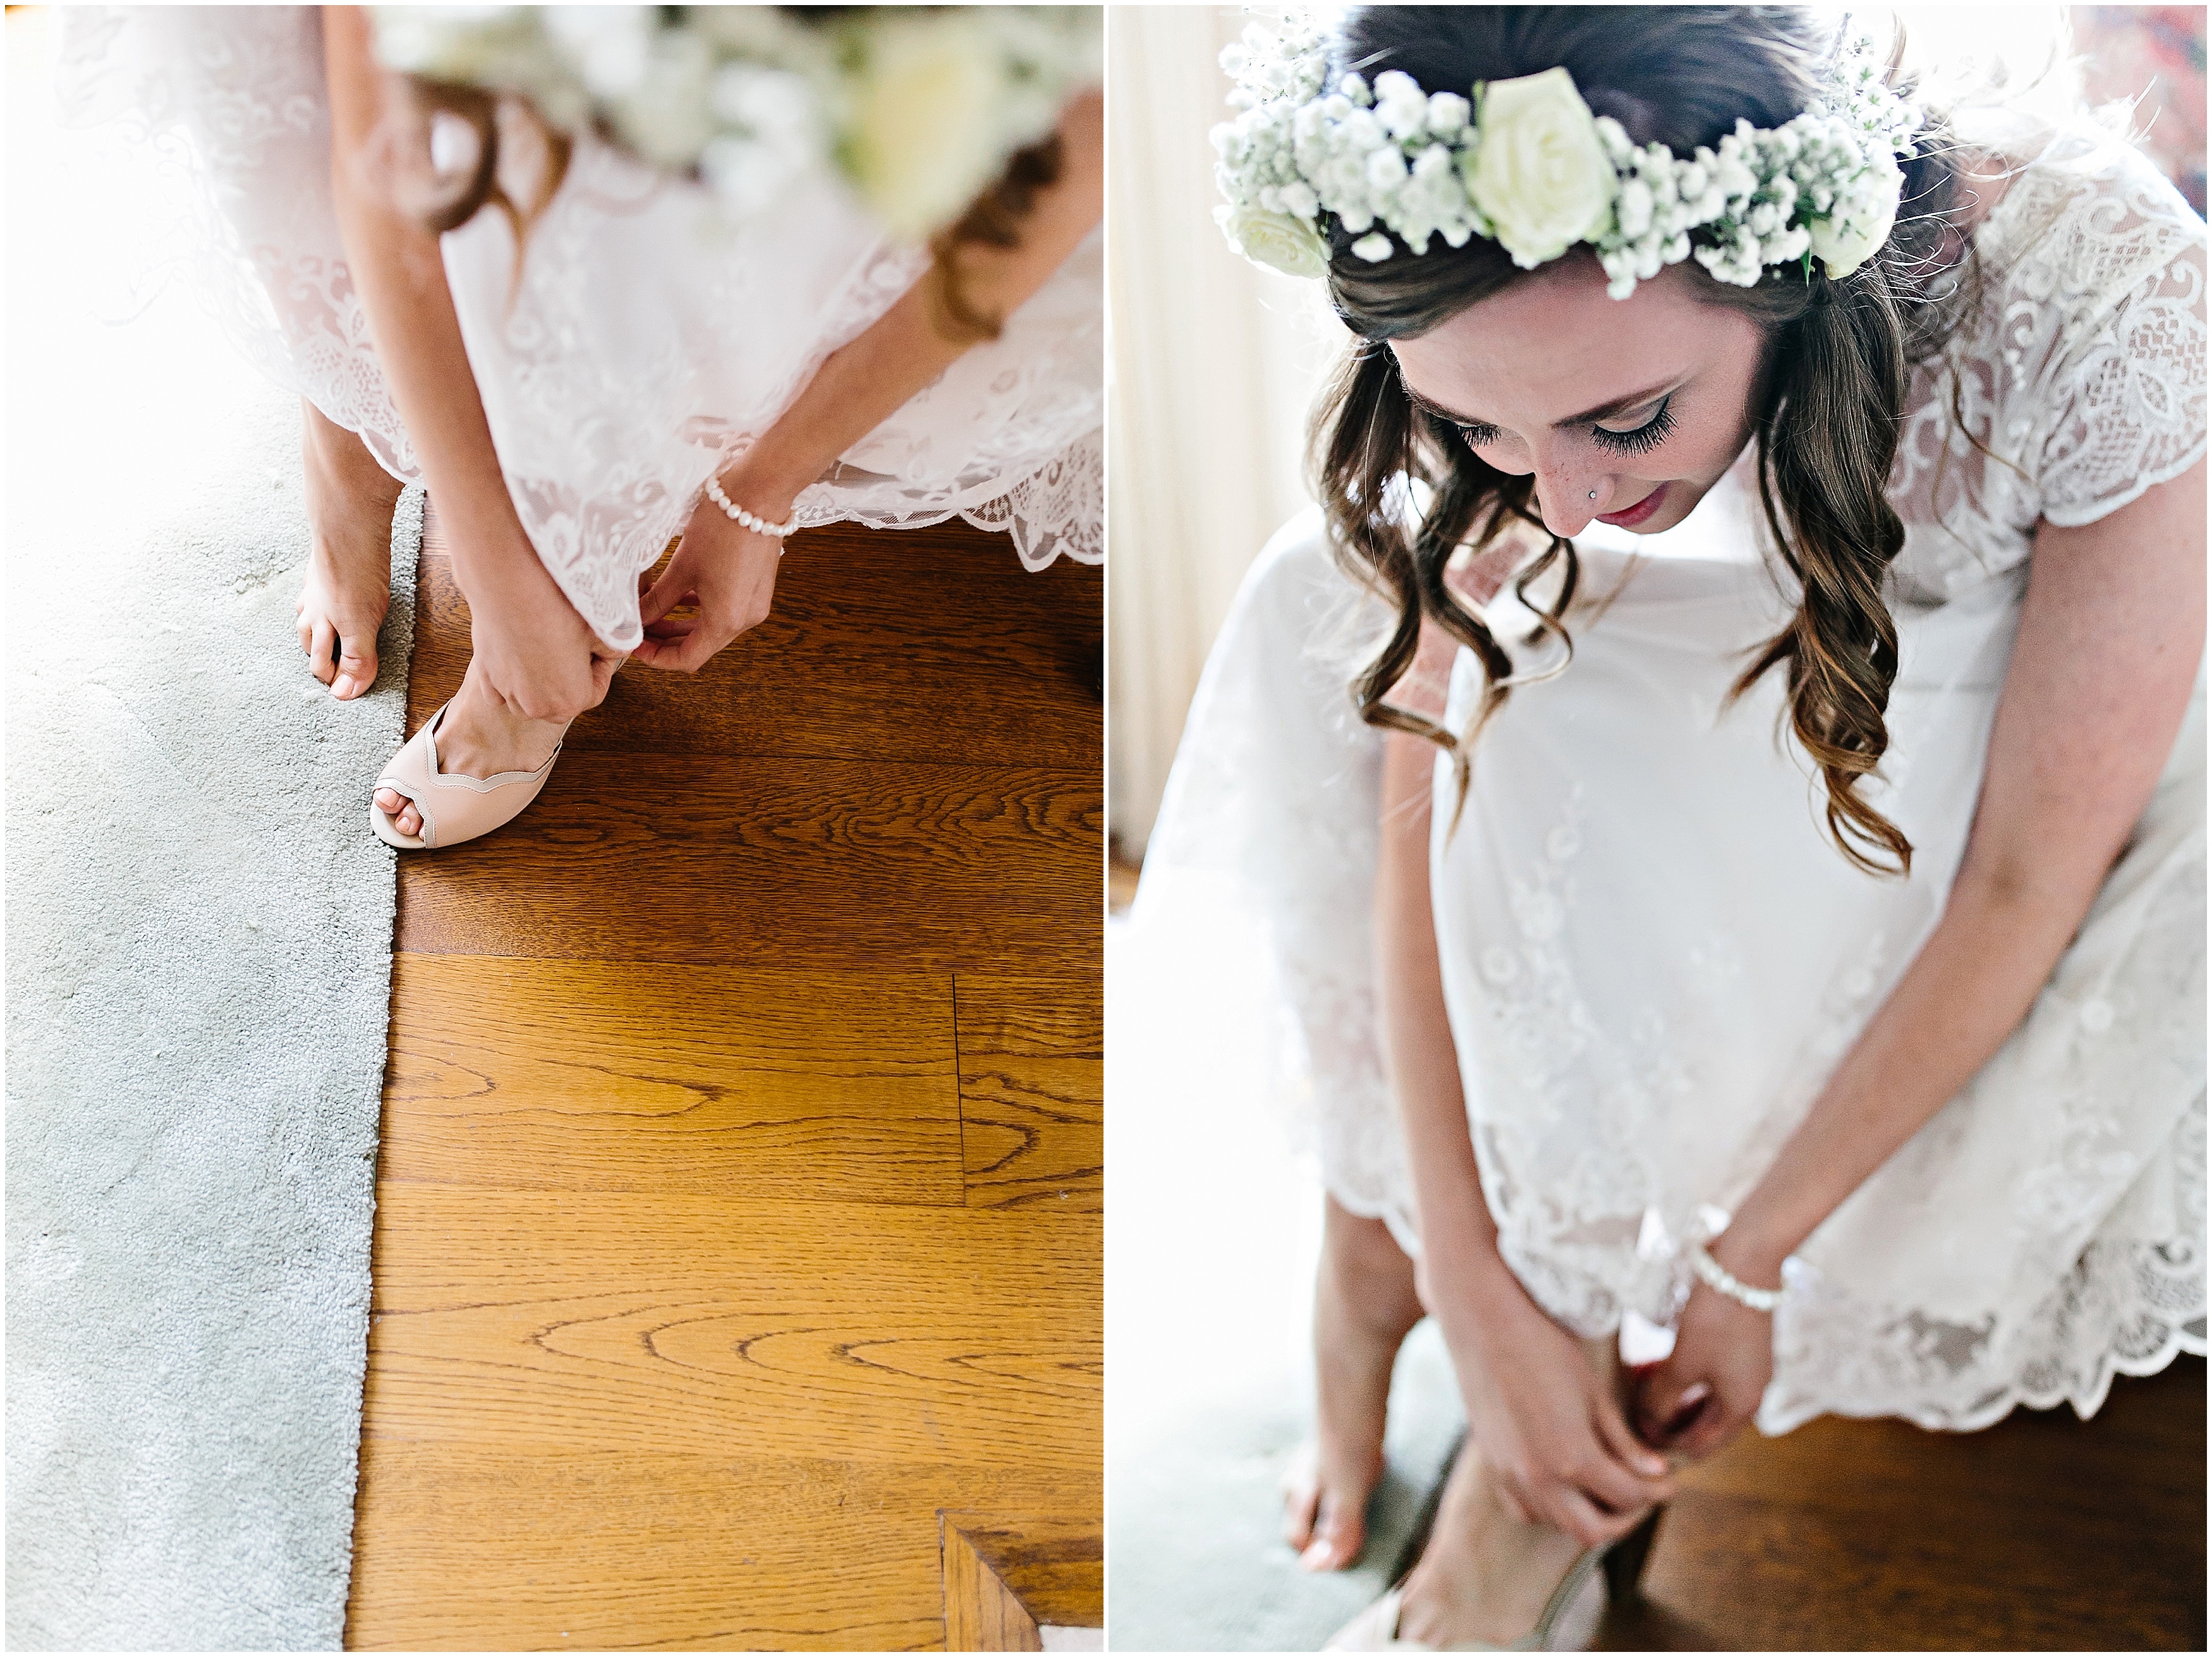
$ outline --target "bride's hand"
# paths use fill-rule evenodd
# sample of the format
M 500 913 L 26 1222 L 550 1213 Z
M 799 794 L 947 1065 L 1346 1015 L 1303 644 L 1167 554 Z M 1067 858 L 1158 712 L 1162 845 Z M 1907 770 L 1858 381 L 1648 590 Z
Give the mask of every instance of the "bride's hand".
M 1609 1378 L 1596 1373 L 1581 1343 L 1544 1313 L 1502 1262 L 1472 1292 L 1480 1301 L 1465 1323 L 1480 1330 L 1474 1352 L 1454 1352 L 1474 1447 L 1508 1508 L 1524 1522 L 1550 1525 L 1593 1547 L 1626 1533 L 1651 1505 L 1671 1499 L 1674 1490 L 1666 1460 L 1635 1438 Z M 1438 1288 L 1424 1276 L 1423 1299 L 1433 1308 Z
M 478 590 L 469 593 L 474 660 L 491 690 L 508 707 L 530 719 L 565 723 L 603 701 L 623 657 L 603 644 L 532 552 L 526 560 L 514 559 L 495 565 L 495 575 L 478 578 Z
M 1678 1325 L 1674 1348 L 1665 1360 L 1639 1370 L 1632 1390 L 1638 1422 L 1644 1438 L 1662 1448 L 1693 1459 L 1705 1457 L 1729 1440 L 1754 1417 L 1772 1372 L 1772 1317 L 1751 1309 L 1699 1283 L 1694 1286 Z
M 716 504 L 702 498 L 685 528 L 672 560 L 640 601 L 645 636 L 635 652 L 637 660 L 664 670 L 696 671 L 734 639 L 764 620 L 770 612 L 782 542 L 746 529 L 728 518 Z M 787 517 L 792 503 L 779 499 L 768 512 L 732 491 L 732 497 L 773 521 Z M 688 619 L 670 618 L 668 612 L 687 600 L 696 602 L 696 616 Z

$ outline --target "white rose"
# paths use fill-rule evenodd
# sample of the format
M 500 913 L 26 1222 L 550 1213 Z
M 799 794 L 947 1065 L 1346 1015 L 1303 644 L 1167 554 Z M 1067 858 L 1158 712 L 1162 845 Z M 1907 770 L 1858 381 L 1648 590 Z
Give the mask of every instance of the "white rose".
M 1218 209 L 1224 234 L 1248 258 L 1297 277 L 1316 277 L 1325 274 L 1328 264 L 1328 249 L 1311 221 L 1249 205 L 1236 209 Z
M 1890 155 L 1877 156 L 1872 176 L 1856 183 L 1839 197 L 1830 216 L 1808 224 L 1811 248 L 1832 278 L 1842 278 L 1858 268 L 1886 242 L 1897 218 L 1904 174 Z
M 1603 233 L 1609 222 L 1619 180 L 1596 130 L 1595 120 L 1565 67 L 1490 84 L 1484 89 L 1476 118 L 1477 147 L 1461 159 L 1469 197 L 1494 228 L 1496 237 L 1522 268 L 1534 268 Z
M 845 156 L 853 179 L 867 203 L 897 236 L 916 240 L 957 218 L 994 179 L 1007 159 L 997 106 L 1006 94 L 1000 82 L 998 55 L 973 18 L 950 12 L 898 18 L 871 39 L 868 60 L 854 89 Z

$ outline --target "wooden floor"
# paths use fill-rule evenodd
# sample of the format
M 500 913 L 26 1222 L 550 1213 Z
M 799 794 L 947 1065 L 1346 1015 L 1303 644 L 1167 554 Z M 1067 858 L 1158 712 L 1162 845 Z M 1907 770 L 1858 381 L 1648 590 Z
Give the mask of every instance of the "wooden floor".
M 1928 1433 L 1896 1421 L 1818 1420 L 1777 1440 L 1747 1432 L 1709 1463 L 1689 1472 L 1656 1539 L 1641 1604 L 1608 1609 L 1595 1645 L 1622 1650 L 2197 1650 L 2206 1646 L 2206 1364 L 2185 1356 L 2158 1377 L 2117 1380 L 2103 1410 L 2085 1423 L 2067 1410 L 2016 1413 L 1980 1434 Z
M 839 527 L 794 538 L 770 620 L 695 677 L 626 668 L 604 706 L 575 725 L 547 790 L 525 817 L 489 839 L 402 862 L 349 1644 L 382 1648 L 941 1648 L 940 1512 L 1097 1529 L 1101 1508 L 1101 578 L 1095 568 L 1023 572 L 1006 540 L 958 526 L 891 535 Z M 466 662 L 468 624 L 433 517 L 424 555 L 409 728 L 449 696 Z

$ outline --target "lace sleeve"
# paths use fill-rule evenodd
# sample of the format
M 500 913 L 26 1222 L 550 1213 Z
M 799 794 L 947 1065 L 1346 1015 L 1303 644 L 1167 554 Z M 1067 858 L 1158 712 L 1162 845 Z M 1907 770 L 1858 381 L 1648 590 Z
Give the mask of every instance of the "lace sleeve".
M 2060 272 L 2049 301 L 2072 311 L 2047 373 L 2032 390 L 2041 415 L 2039 489 L 2043 518 L 2069 527 L 2096 521 L 2185 470 L 2205 452 L 2207 424 L 2205 282 L 2206 228 L 2147 162 L 2132 155 L 2087 201 L 2052 255 Z

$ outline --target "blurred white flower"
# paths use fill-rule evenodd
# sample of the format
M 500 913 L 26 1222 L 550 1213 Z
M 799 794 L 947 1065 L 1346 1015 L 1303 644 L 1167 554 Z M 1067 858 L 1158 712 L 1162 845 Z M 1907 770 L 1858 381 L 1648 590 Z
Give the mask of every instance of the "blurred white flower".
M 874 32 L 850 93 L 850 121 L 846 137 L 848 167 L 863 197 L 901 236 L 917 237 L 957 216 L 1005 164 L 998 116 L 990 105 L 999 78 L 991 43 L 980 22 L 967 15 L 895 19 Z
M 842 174 L 893 234 L 918 240 L 957 218 L 1021 149 L 1048 135 L 1071 95 L 1099 80 L 1103 66 L 1098 7 L 1033 6 L 825 9 L 821 14 L 775 7 L 511 6 L 372 7 L 379 59 L 395 71 L 523 97 L 548 124 L 573 133 L 597 128 L 648 163 L 672 173 L 696 173 L 734 217 L 769 211 L 802 174 Z

